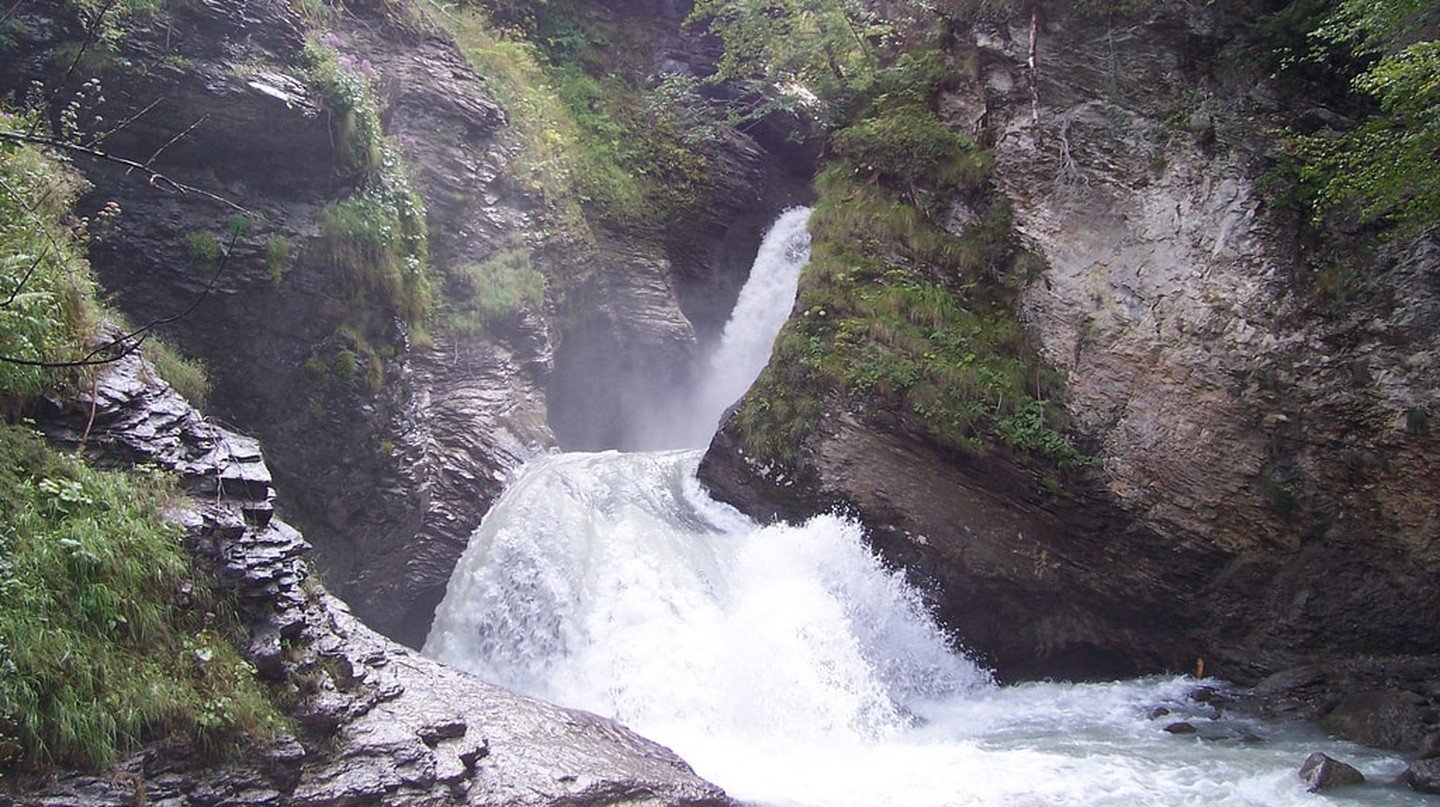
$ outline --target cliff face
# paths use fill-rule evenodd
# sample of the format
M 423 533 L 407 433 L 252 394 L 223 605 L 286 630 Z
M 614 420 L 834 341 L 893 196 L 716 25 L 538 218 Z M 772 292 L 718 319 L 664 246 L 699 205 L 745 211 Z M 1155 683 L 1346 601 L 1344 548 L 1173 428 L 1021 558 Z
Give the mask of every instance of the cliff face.
M 1434 497 L 1413 495 L 1434 486 L 1440 445 L 1429 423 L 1436 409 L 1437 256 L 1431 244 L 1402 245 L 1353 270 L 1357 286 L 1340 305 L 1320 299 L 1294 229 L 1260 186 L 1281 109 L 1265 79 L 1221 51 L 1233 32 L 1212 8 L 1132 18 L 1046 20 L 1037 34 L 1036 94 L 1029 91 L 1030 18 L 979 26 L 948 57 L 969 65 L 967 78 L 939 104 L 951 125 L 995 146 L 994 185 L 1012 201 L 1015 231 L 1046 265 L 1020 297 L 1018 313 L 1051 365 L 1065 373 L 1074 435 L 1093 460 L 1059 490 L 1039 484 L 1034 467 L 999 448 L 982 457 L 940 450 L 921 434 L 852 412 L 838 397 L 825 401 L 824 423 L 785 479 L 744 455 L 739 424 L 730 422 L 705 459 L 701 474 L 716 490 L 756 511 L 796 516 L 839 502 L 866 520 L 880 549 L 931 586 L 940 612 L 964 643 L 1009 675 L 1102 675 L 1192 667 L 1203 656 L 1211 673 L 1248 680 L 1308 660 L 1439 651 L 1440 510 Z M 948 226 L 958 234 L 974 216 L 960 206 Z
M 95 43 L 70 71 L 68 56 L 87 34 L 73 2 L 26 2 L 8 23 L 14 45 L 0 54 L 0 86 L 33 104 L 73 105 L 92 134 L 115 128 L 100 147 L 230 201 L 174 192 L 121 164 L 77 158 L 94 187 L 87 206 L 119 205 L 113 233 L 93 248 L 92 262 L 121 309 L 139 323 L 168 317 L 199 300 L 193 312 L 158 330 L 208 366 L 214 385 L 208 406 L 216 415 L 254 433 L 267 448 L 283 509 L 315 542 L 320 573 L 369 625 L 415 646 L 422 641 L 458 554 L 510 471 L 534 452 L 557 446 L 608 447 L 625 442 L 620 418 L 636 397 L 683 374 L 701 337 L 713 333 L 748 266 L 760 229 L 796 185 L 764 150 L 738 136 L 722 147 L 723 168 L 676 228 L 610 233 L 581 221 L 558 225 L 551 201 L 514 178 L 518 147 L 509 115 L 448 37 L 391 3 L 337 5 L 323 31 L 288 3 L 181 0 L 124 19 L 123 34 Z M 346 122 L 308 75 L 304 52 L 308 35 L 372 83 L 385 133 L 400 148 L 428 212 L 430 259 L 443 286 L 470 267 L 507 250 L 523 250 L 550 283 L 549 297 L 501 326 L 463 333 L 434 320 L 423 335 L 374 295 L 359 294 L 328 253 L 321 221 L 327 206 L 356 192 L 360 182 L 343 151 Z M 679 9 L 661 10 L 651 60 L 685 70 Z M 214 290 L 206 291 L 211 268 L 194 248 L 196 234 L 230 248 Z M 635 24 L 649 12 L 623 4 L 604 13 Z M 337 372 L 345 352 L 360 356 L 361 378 Z M 231 222 L 239 214 L 251 224 L 232 240 Z

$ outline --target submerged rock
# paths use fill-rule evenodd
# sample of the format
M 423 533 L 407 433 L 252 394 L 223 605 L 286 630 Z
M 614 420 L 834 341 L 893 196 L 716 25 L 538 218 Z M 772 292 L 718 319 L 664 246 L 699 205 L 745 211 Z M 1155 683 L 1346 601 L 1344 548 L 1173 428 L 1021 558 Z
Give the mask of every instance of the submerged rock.
M 1297 775 L 1306 783 L 1308 792 L 1317 792 L 1339 786 L 1365 783 L 1365 778 L 1359 770 L 1345 763 L 1334 759 L 1323 753 L 1317 752 L 1308 756 L 1302 764 Z
M 1400 776 L 1400 781 L 1416 791 L 1429 794 L 1440 794 L 1440 758 L 1429 758 L 1412 762 Z

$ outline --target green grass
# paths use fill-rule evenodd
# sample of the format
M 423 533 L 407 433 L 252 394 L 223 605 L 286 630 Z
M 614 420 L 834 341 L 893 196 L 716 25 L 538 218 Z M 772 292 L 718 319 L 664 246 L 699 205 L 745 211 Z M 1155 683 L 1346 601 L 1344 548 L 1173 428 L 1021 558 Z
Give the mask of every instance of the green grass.
M 0 355 L 27 360 L 63 361 L 81 358 L 98 314 L 93 285 L 83 255 L 84 247 L 69 217 L 70 204 L 85 184 L 75 172 L 51 160 L 35 149 L 0 141 L 0 304 L 0 351 Z M 0 362 L 0 412 L 14 409 L 21 401 L 50 390 L 70 376 L 54 369 Z M 21 119 L 0 112 L 0 127 L 12 129 L 26 125 Z
M 1030 337 L 1011 312 L 1014 292 L 1033 269 L 1033 259 L 1009 245 L 1009 207 L 992 199 L 987 219 L 959 238 L 935 226 L 919 210 L 853 166 L 837 162 L 816 181 L 820 199 L 811 220 L 812 258 L 804 273 L 794 315 L 777 341 L 774 358 L 740 408 L 738 423 L 747 452 L 760 459 L 790 460 L 819 425 L 820 414 L 841 402 L 918 428 L 939 444 L 977 455 L 997 443 L 1065 469 L 1085 461 L 1065 434 L 1066 414 L 1055 401 L 1064 393 L 1060 379 L 1040 359 Z
M 23 427 L 2 426 L 0 434 L 0 626 L 0 763 L 24 771 L 41 771 L 58 766 L 103 767 L 144 740 L 165 737 L 182 740 L 202 753 L 213 754 L 230 747 L 239 736 L 265 737 L 283 723 L 251 667 L 239 657 L 227 637 L 236 630 L 224 604 L 194 572 L 175 529 L 160 516 L 175 494 L 160 474 L 100 472 L 55 451 Z
M 281 727 L 281 718 L 254 673 L 229 643 L 237 629 L 229 607 L 192 568 L 176 528 L 161 518 L 175 495 L 170 482 L 158 473 L 101 472 L 52 449 L 28 429 L 0 422 L 0 769 L 7 774 L 40 774 L 59 767 L 102 767 L 141 742 L 165 738 L 184 742 L 202 753 L 217 754 L 232 748 L 239 736 L 265 737 Z M 82 357 L 101 317 L 119 319 L 101 311 L 69 206 L 82 184 L 71 171 L 34 149 L 0 143 L 0 312 L 0 354 L 53 361 Z M 11 420 L 39 395 L 54 393 L 77 380 L 75 370 L 22 366 L 0 361 L 0 402 Z M 201 370 L 152 340 L 146 352 L 176 387 L 195 397 L 205 386 Z M 17 127 L 17 119 L 0 112 L 0 126 Z
M 155 367 L 157 373 L 192 405 L 198 409 L 203 409 L 211 387 L 207 369 L 203 363 L 197 359 L 188 358 L 160 339 L 151 336 L 146 342 L 141 354 Z
M 544 304 L 546 284 L 545 276 L 532 266 L 530 249 L 515 244 L 498 250 L 478 263 L 465 264 L 457 268 L 452 279 L 454 287 L 448 299 L 451 307 L 450 328 L 454 334 L 465 335 L 482 328 L 492 331 L 501 330 L 512 323 L 522 310 L 539 310 Z

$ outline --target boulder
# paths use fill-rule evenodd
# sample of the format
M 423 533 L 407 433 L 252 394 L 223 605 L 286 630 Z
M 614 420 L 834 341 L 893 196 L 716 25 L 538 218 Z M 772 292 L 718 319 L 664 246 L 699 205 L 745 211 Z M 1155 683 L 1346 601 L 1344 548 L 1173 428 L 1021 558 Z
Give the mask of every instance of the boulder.
M 1400 776 L 1400 781 L 1416 791 L 1429 794 L 1440 794 L 1440 757 L 1413 761 Z
M 1316 752 L 1309 755 L 1302 764 L 1298 772 L 1299 777 L 1306 783 L 1308 792 L 1318 792 L 1339 786 L 1361 784 L 1366 780 L 1361 772 L 1352 766 L 1334 759 L 1323 753 Z

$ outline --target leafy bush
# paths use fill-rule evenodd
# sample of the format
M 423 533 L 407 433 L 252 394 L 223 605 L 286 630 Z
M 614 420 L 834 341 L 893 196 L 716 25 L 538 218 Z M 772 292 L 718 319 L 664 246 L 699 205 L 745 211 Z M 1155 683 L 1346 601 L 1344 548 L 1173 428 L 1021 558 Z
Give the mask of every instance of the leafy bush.
M 290 241 L 285 235 L 277 235 L 272 237 L 267 241 L 264 250 L 267 274 L 276 284 L 280 281 L 286 269 L 285 265 L 290 253 Z
M 219 241 L 212 233 L 204 231 L 192 231 L 185 234 L 184 241 L 187 255 L 197 267 L 206 268 L 213 268 L 219 261 L 223 250 Z

